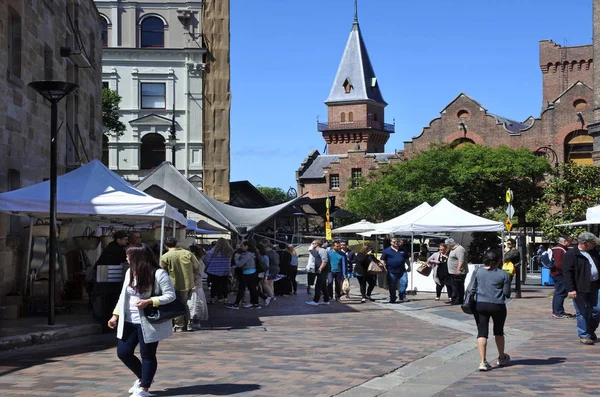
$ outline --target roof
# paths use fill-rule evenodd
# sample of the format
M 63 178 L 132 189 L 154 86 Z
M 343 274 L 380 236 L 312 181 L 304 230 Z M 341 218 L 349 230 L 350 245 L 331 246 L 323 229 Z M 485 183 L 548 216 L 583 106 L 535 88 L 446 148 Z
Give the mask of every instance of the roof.
M 187 225 L 187 220 L 177 210 L 162 200 L 153 197 L 137 189 L 110 170 L 98 160 L 94 160 L 66 174 L 57 177 L 57 215 L 59 219 L 72 218 L 79 218 L 99 220 L 112 223 L 135 223 L 141 221 L 159 221 L 164 217 L 176 220 L 179 224 Z M 49 214 L 50 182 L 47 181 L 20 189 L 0 194 L 0 211 L 42 218 L 47 218 Z
M 253 184 L 246 180 L 242 181 L 230 182 L 230 197 L 229 204 L 234 206 L 246 208 L 260 208 L 267 207 L 271 205 L 269 201 Z
M 357 19 L 355 18 L 342 58 L 338 68 L 334 82 L 329 95 L 325 103 L 328 104 L 332 103 L 364 101 L 369 101 L 384 105 L 383 106 L 387 105 L 383 98 L 363 39 Z M 347 83 L 351 85 L 350 93 L 346 93 L 346 87 Z
M 248 232 L 271 218 L 287 207 L 295 203 L 301 196 L 281 204 L 264 208 L 241 208 L 226 204 L 210 197 L 203 192 L 197 189 L 169 162 L 164 162 L 135 186 L 153 196 L 169 202 L 177 203 L 184 206 L 179 208 L 186 209 L 208 217 L 231 231 L 239 233 L 239 228 L 245 228 Z
M 530 123 L 522 122 L 515 121 L 492 113 L 486 113 L 490 116 L 494 117 L 498 124 L 503 124 L 504 127 L 508 132 L 516 134 L 528 129 L 533 125 L 533 119 L 529 118 Z
M 300 179 L 319 179 L 325 177 L 323 169 L 331 164 L 331 162 L 339 160 L 339 156 L 335 155 L 318 155 L 312 162 L 309 166 L 299 178 Z

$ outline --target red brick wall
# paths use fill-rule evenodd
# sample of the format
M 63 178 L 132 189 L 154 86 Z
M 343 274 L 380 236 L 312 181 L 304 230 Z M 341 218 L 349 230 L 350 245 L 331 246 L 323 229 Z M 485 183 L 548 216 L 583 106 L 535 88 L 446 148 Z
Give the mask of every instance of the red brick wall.
M 540 66 L 543 78 L 543 100 L 542 109 L 546 108 L 548 102 L 552 102 L 567 88 L 576 82 L 581 81 L 593 88 L 593 49 L 592 45 L 565 47 L 557 44 L 550 40 L 545 40 L 540 42 Z M 563 75 L 566 71 L 567 77 L 567 87 L 564 87 Z M 566 52 L 566 58 L 564 53 L 562 52 Z

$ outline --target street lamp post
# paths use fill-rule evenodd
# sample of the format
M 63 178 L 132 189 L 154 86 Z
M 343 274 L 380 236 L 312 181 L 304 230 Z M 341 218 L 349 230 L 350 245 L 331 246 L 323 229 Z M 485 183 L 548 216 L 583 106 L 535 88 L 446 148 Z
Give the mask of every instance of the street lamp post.
M 56 269 L 57 235 L 56 231 L 57 215 L 57 205 L 56 201 L 57 193 L 57 103 L 64 97 L 80 87 L 73 83 L 57 81 L 34 81 L 28 85 L 36 91 L 46 99 L 51 102 L 51 126 L 50 167 L 50 225 L 49 248 L 49 281 L 48 320 L 48 325 L 55 325 L 55 289 Z
M 173 104 L 173 108 L 172 121 L 170 128 L 169 142 L 171 146 L 172 152 L 172 161 L 171 161 L 173 166 L 176 167 L 175 158 L 176 160 L 176 144 L 177 140 L 176 133 L 175 110 L 175 104 Z

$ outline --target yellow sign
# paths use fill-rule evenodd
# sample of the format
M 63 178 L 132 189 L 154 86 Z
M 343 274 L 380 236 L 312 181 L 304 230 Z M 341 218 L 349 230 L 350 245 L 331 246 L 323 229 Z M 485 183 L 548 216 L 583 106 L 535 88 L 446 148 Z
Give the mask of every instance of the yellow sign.
M 329 221 L 328 220 L 325 224 L 325 239 L 328 240 L 332 240 L 331 227 L 331 225 Z
M 326 221 L 329 221 L 330 219 L 330 212 L 328 208 L 326 211 Z
M 511 189 L 507 189 L 506 193 L 506 197 L 505 198 L 507 203 L 511 203 L 513 199 L 513 193 Z
M 511 218 L 507 218 L 505 222 L 505 226 L 508 232 L 510 232 L 512 227 L 512 223 L 510 219 Z
M 331 205 L 331 199 L 330 201 L 329 196 L 326 200 L 325 205 L 326 203 L 326 208 L 329 209 Z

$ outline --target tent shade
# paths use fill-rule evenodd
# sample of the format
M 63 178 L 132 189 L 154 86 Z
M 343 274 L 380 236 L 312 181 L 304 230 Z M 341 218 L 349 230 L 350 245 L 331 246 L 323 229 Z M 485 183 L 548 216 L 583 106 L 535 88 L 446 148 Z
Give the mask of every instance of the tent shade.
M 424 215 L 412 223 L 407 231 L 415 233 L 420 232 L 500 232 L 504 230 L 504 225 L 500 222 L 490 220 L 470 213 L 456 206 L 444 198 L 439 202 Z
M 374 224 L 365 220 L 361 220 L 361 221 L 348 225 L 338 228 L 332 230 L 332 233 L 359 233 L 375 229 L 374 228 Z
M 245 228 L 249 231 L 260 225 L 303 197 L 301 196 L 279 205 L 262 208 L 239 208 L 221 202 L 210 197 L 195 187 L 176 169 L 168 162 L 164 162 L 135 186 L 151 195 L 171 203 L 174 199 L 186 206 L 184 208 L 205 216 L 232 231 L 237 233 L 239 228 Z
M 188 224 L 185 217 L 164 201 L 152 197 L 136 188 L 111 171 L 99 161 L 95 159 L 79 168 L 57 177 L 57 215 L 59 219 L 78 218 L 86 218 L 92 220 L 100 220 L 106 223 L 123 223 L 141 221 L 157 221 L 164 217 L 174 220 L 184 225 Z M 50 181 L 40 183 L 20 189 L 0 194 L 0 212 L 42 218 L 49 217 Z
M 380 223 L 374 225 L 375 227 L 373 231 L 364 233 L 368 236 L 376 234 L 388 234 L 393 233 L 397 230 L 399 231 L 406 230 L 415 220 L 420 218 L 432 209 L 432 208 L 426 201 L 411 210 L 390 220 Z
M 339 208 L 330 214 L 330 217 L 334 218 L 345 217 L 352 217 L 357 215 L 345 209 L 341 208 Z

